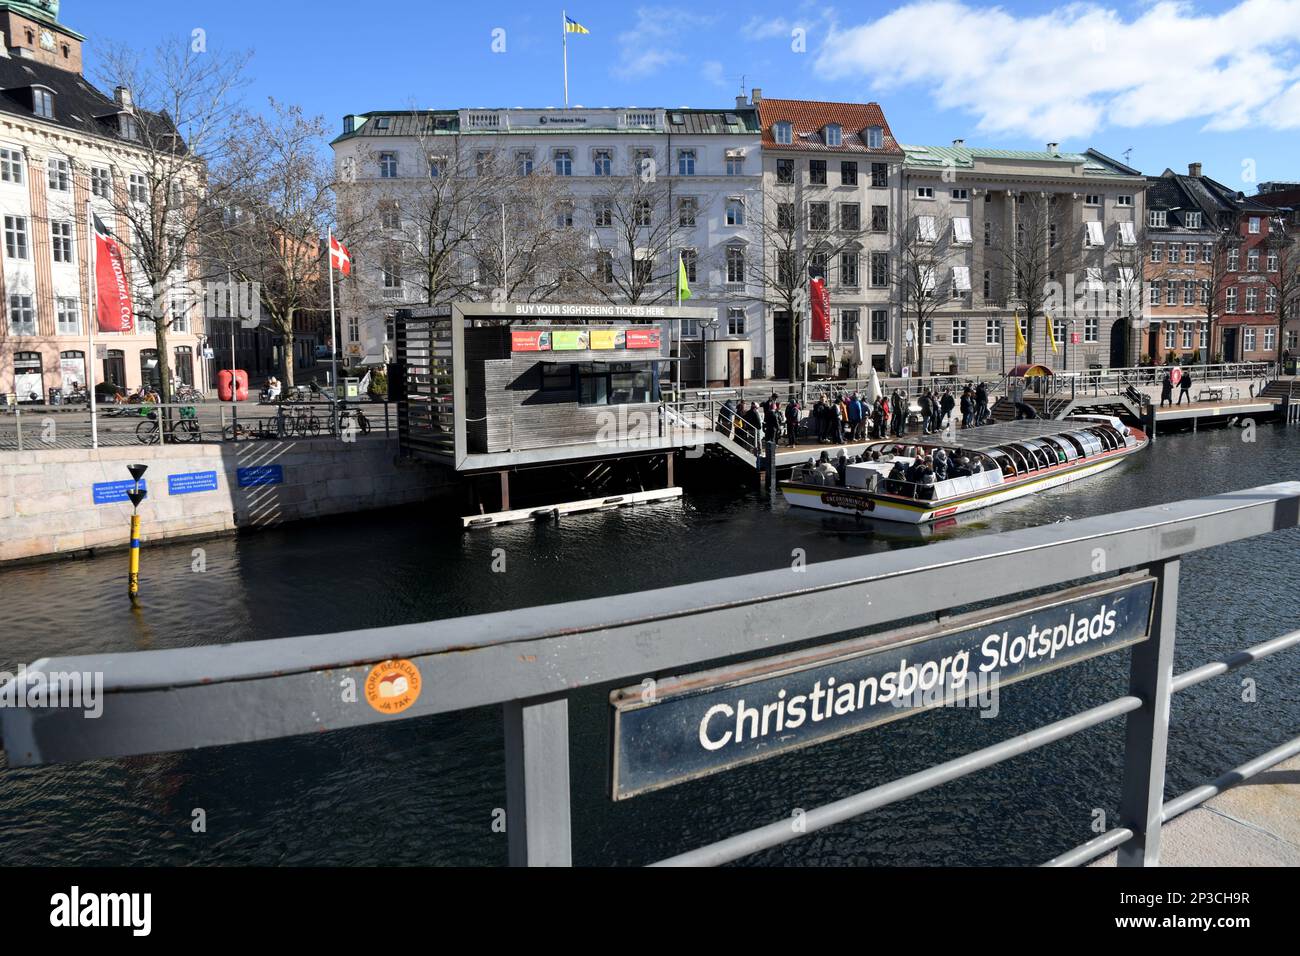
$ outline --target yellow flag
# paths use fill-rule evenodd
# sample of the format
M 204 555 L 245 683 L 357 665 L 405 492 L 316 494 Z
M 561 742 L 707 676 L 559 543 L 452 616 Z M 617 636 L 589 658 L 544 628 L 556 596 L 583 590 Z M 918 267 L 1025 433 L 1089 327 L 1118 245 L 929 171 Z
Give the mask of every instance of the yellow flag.
M 682 256 L 679 252 L 679 260 L 678 283 L 677 290 L 679 302 L 690 299 L 691 297 L 691 292 L 689 288 L 687 270 Z
M 1025 338 L 1022 332 L 1018 314 L 1014 314 L 1013 319 L 1015 326 L 1015 353 L 1020 354 L 1025 353 L 1027 346 Z
M 1045 313 L 1046 329 L 1050 346 L 1053 353 L 1059 354 L 1054 331 L 1054 325 L 1050 313 Z

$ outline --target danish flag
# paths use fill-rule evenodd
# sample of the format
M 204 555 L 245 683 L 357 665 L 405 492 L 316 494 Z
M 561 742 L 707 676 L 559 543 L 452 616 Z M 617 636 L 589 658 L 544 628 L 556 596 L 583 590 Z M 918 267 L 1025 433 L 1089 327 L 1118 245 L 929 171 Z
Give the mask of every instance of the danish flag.
M 351 257 L 347 248 L 331 235 L 330 240 L 330 265 L 339 271 L 345 276 L 349 276 L 351 268 Z

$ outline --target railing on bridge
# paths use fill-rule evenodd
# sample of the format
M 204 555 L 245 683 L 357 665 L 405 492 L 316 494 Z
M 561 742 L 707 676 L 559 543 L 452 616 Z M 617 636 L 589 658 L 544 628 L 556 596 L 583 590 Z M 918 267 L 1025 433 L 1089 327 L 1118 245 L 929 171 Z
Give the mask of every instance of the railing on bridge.
M 708 661 L 769 654 L 802 642 L 848 633 L 874 632 L 892 623 L 976 603 L 1099 578 L 1098 554 L 1115 576 L 1144 569 L 1157 580 L 1150 638 L 1131 650 L 1129 694 L 1010 739 L 806 812 L 801 829 L 782 819 L 663 861 L 668 864 L 721 864 L 781 844 L 975 772 L 1122 715 L 1126 722 L 1120 826 L 1050 862 L 1079 864 L 1118 847 L 1121 865 L 1157 864 L 1162 823 L 1217 793 L 1222 787 L 1300 752 L 1300 736 L 1174 801 L 1162 801 L 1171 694 L 1300 644 L 1299 630 L 1174 676 L 1173 659 L 1182 555 L 1300 525 L 1300 482 L 1289 482 L 1161 506 L 998 534 L 950 540 L 924 547 L 807 565 L 797 577 L 782 569 L 646 592 L 393 627 L 235 644 L 49 659 L 35 663 L 20 680 L 48 681 L 48 699 L 58 699 L 59 675 L 103 673 L 102 715 L 91 721 L 72 708 L 1 708 L 0 723 L 9 768 L 187 749 L 306 734 L 497 704 L 504 706 L 509 862 L 516 864 L 571 864 L 569 697 L 583 687 L 683 673 Z M 340 694 L 341 681 L 363 687 L 375 664 L 396 660 L 417 668 L 422 691 L 398 716 Z

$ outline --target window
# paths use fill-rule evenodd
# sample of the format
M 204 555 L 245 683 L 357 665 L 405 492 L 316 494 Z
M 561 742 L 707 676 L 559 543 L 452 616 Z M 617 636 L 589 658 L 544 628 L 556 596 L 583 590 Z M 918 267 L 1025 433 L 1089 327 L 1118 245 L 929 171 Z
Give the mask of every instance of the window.
M 1161 210 L 1148 210 L 1148 226 L 1156 228 L 1165 228 L 1167 225 L 1167 211 Z
M 398 167 L 397 154 L 393 152 L 383 152 L 379 154 L 378 164 L 379 166 L 379 173 L 381 178 L 396 178 Z
M 611 227 L 613 216 L 613 203 L 611 199 L 595 199 L 593 206 L 593 218 L 595 227 Z
M 746 319 L 744 307 L 729 307 L 727 313 L 727 334 L 733 336 L 740 336 L 746 334 Z
M 867 127 L 866 134 L 866 139 L 868 148 L 873 149 L 880 149 L 884 147 L 883 138 L 883 128 L 878 126 Z
M 777 283 L 784 288 L 788 288 L 797 284 L 794 254 L 791 250 L 778 250 L 776 255 L 777 277 Z
M 688 283 L 695 283 L 697 279 L 698 255 L 697 251 L 693 249 L 682 249 L 682 261 L 687 277 Z
M 73 224 L 69 221 L 55 221 L 51 223 L 52 255 L 54 263 L 70 264 L 74 262 L 73 245 Z
M 4 216 L 5 230 L 5 245 L 7 257 L 11 259 L 29 259 L 29 250 L 27 230 L 27 218 L 18 216 Z
M 1134 204 L 1134 196 L 1130 194 L 1122 194 L 1115 197 L 1116 206 L 1123 207 L 1132 207 Z
M 553 155 L 553 166 L 555 175 L 560 176 L 571 176 L 573 172 L 573 168 L 572 151 L 567 149 L 556 149 Z
M 1279 271 L 1279 256 L 1277 250 L 1270 249 L 1267 256 L 1267 271 L 1273 273 Z
M 840 170 L 841 184 L 848 186 L 856 186 L 858 183 L 858 164 L 854 161 L 845 161 L 840 163 Z
M 728 247 L 726 252 L 727 283 L 743 283 L 745 279 L 745 255 L 742 247 L 734 245 Z
M 1264 311 L 1267 313 L 1276 313 L 1278 300 L 1278 289 L 1270 287 L 1266 290 L 1265 297 L 1265 307 Z
M 776 221 L 778 230 L 792 232 L 796 229 L 795 206 L 791 203 L 778 203 Z
M 1094 343 L 1099 341 L 1099 318 L 1094 315 L 1085 317 L 1084 324 L 1084 341 L 1088 343 Z
M 809 207 L 809 230 L 814 231 L 826 231 L 830 229 L 830 204 L 826 202 L 810 202 Z
M 1177 282 L 1171 280 L 1166 285 L 1164 305 L 1177 305 Z
M 397 248 L 389 247 L 382 254 L 381 267 L 383 274 L 383 288 L 388 289 L 400 289 L 402 285 L 402 265 L 400 252 Z
M 1202 224 L 1202 212 L 1186 212 L 1184 215 L 1185 227 L 1191 229 L 1201 228 Z
M 189 333 L 189 309 L 184 297 L 173 297 L 170 304 L 171 322 L 171 330 L 181 333 Z
M 1201 247 L 1201 259 L 1202 263 L 1213 263 L 1213 243 L 1203 243 Z
M 1189 323 L 1184 323 L 1181 327 L 1181 348 L 1190 350 L 1193 346 L 1194 326 Z
M 872 179 L 871 186 L 874 188 L 886 188 L 888 185 L 888 167 L 886 163 L 871 163 L 871 169 Z
M 857 203 L 841 203 L 839 208 L 840 210 L 840 230 L 857 232 L 861 227 L 860 205 Z
M 48 90 L 33 87 L 33 111 L 39 118 L 54 119 L 54 94 Z
M 678 216 L 679 226 L 684 227 L 694 227 L 696 223 L 698 211 L 698 200 L 694 197 L 680 197 L 678 201 Z
M 597 176 L 610 176 L 612 173 L 612 152 L 607 149 L 598 149 L 593 152 L 593 174 Z
M 696 160 L 696 150 L 692 149 L 682 149 L 678 151 L 678 174 L 682 176 L 691 176 L 695 175 Z
M 1236 287 L 1225 290 L 1225 311 L 1229 313 L 1237 313 L 1238 293 Z
M 1250 249 L 1247 254 L 1247 272 L 1259 272 L 1260 254 L 1258 249 Z
M 70 297 L 61 297 L 56 300 L 56 315 L 57 333 L 62 334 L 80 334 L 81 330 L 80 326 L 79 299 Z
M 360 321 L 358 316 L 353 316 L 348 318 L 348 338 L 350 342 L 360 342 Z
M 1150 244 L 1150 262 L 1155 263 L 1161 263 L 1163 260 L 1164 243 L 1154 242 Z
M 9 307 L 10 329 L 13 334 L 20 335 L 36 335 L 35 315 L 32 303 L 34 299 L 29 295 L 20 295 L 10 294 L 9 299 Z
M 889 253 L 876 253 L 872 252 L 870 258 L 870 280 L 872 288 L 883 288 L 889 286 Z
M 728 176 L 738 176 L 743 175 L 744 159 L 743 153 L 736 152 L 732 151 L 727 153 L 725 159 L 725 174 Z
M 1048 232 L 1048 244 L 1050 248 L 1055 248 L 1058 243 L 1058 231 L 1056 222 L 1049 223 Z
M 633 210 L 634 218 L 634 224 L 639 227 L 647 227 L 652 225 L 652 203 L 650 199 L 646 198 L 636 200 Z
M 383 200 L 379 205 L 379 209 L 381 228 L 388 230 L 395 230 L 401 227 L 400 209 L 397 202 L 393 200 Z
M 48 185 L 51 190 L 66 192 L 70 190 L 70 167 L 68 162 L 65 158 L 52 156 L 47 160 L 48 180 Z
M 859 318 L 859 311 L 854 309 L 841 309 L 839 313 L 839 341 L 845 343 L 854 340 L 856 336 Z
M 614 279 L 614 267 L 613 258 L 610 253 L 602 251 L 597 255 L 596 271 L 597 281 L 606 285 L 613 283 Z
M 429 178 L 434 179 L 441 177 L 445 168 L 445 158 L 435 157 L 429 160 Z
M 919 269 L 919 282 L 921 293 L 923 298 L 928 299 L 933 298 L 936 285 L 935 267 L 931 266 L 921 266 Z
M 1183 285 L 1183 304 L 1189 306 L 1195 305 L 1197 296 L 1197 283 L 1193 280 L 1184 280 Z
M 19 184 L 23 183 L 23 155 L 19 150 L 0 148 L 0 182 L 5 182 Z
M 958 266 L 952 268 L 953 288 L 953 297 L 956 298 L 971 291 L 970 268 L 965 266 Z
M 776 162 L 776 182 L 779 184 L 792 184 L 794 181 L 794 161 L 791 159 L 778 159 Z
M 1165 323 L 1164 328 L 1164 347 L 1167 349 L 1172 349 L 1176 347 L 1177 341 L 1177 326 L 1173 323 Z
M 886 340 L 888 335 L 888 314 L 887 310 L 881 309 L 876 309 L 871 311 L 871 322 L 870 331 L 871 341 L 876 342 L 882 342 Z
M 917 199 L 934 199 L 934 187 L 917 187 L 915 191 L 915 195 Z
M 937 238 L 936 219 L 932 216 L 919 216 L 917 219 L 917 237 L 919 241 L 929 243 L 935 242 Z
M 808 265 L 808 278 L 816 278 L 827 279 L 828 254 L 824 252 L 815 252 L 809 256 Z
M 121 113 L 118 118 L 119 122 L 119 133 L 124 139 L 133 140 L 139 140 L 138 126 L 135 117 L 126 113 Z
M 983 228 L 984 235 L 983 242 L 984 246 L 987 247 L 991 246 L 992 232 L 992 222 L 985 220 Z
M 933 344 L 933 318 L 927 318 L 923 323 L 923 343 L 928 346 Z
M 967 345 L 967 319 L 953 319 L 952 324 L 951 341 L 953 345 Z
M 984 270 L 983 274 L 982 287 L 983 298 L 986 302 L 992 299 L 992 270 Z
M 1170 264 L 1178 264 L 1180 261 L 1180 254 L 1181 246 L 1176 243 L 1170 243 L 1168 249 Z
M 1087 194 L 1085 197 L 1085 205 L 1090 206 L 1100 206 L 1102 203 L 1102 198 L 1100 194 Z
M 1187 243 L 1184 248 L 1184 259 L 1187 264 L 1194 264 L 1196 261 L 1196 251 L 1197 247 L 1196 244 L 1191 243 Z
M 1085 247 L 1104 247 L 1105 241 L 1102 223 L 1097 221 L 1090 221 L 1085 224 L 1086 228 L 1085 241 L 1084 243 Z
M 783 121 L 773 124 L 773 136 L 776 143 L 779 144 L 787 145 L 792 143 L 792 125 L 788 122 Z
M 1210 300 L 1210 284 L 1209 280 L 1201 280 L 1199 283 L 1199 305 L 1208 305 Z
M 953 242 L 960 244 L 970 244 L 972 240 L 970 224 L 970 218 L 958 217 L 953 219 Z
M 532 151 L 520 151 L 515 154 L 517 175 L 522 176 L 527 176 L 532 174 L 534 166 L 534 159 Z
M 859 274 L 859 256 L 856 251 L 846 250 L 840 254 L 840 285 L 850 288 L 856 288 L 860 285 Z
M 612 363 L 608 365 L 581 364 L 577 366 L 578 383 L 578 401 L 580 405 L 614 405 L 648 403 L 657 398 L 653 373 L 648 363 Z
M 1228 251 L 1227 262 L 1227 271 L 1234 272 L 1239 271 L 1240 259 L 1240 251 L 1235 248 Z
M 985 345 L 1001 345 L 1001 322 L 997 319 L 987 319 L 985 331 Z
M 1267 351 L 1273 351 L 1276 347 L 1276 336 L 1277 328 L 1269 326 L 1263 329 L 1263 349 Z
M 572 227 L 574 221 L 573 216 L 574 208 L 572 202 L 562 201 L 556 204 L 555 224 L 557 229 L 564 229 Z
M 1248 232 L 1253 235 L 1260 233 L 1261 223 L 1261 217 L 1250 217 L 1248 223 Z
M 1256 313 L 1258 310 L 1258 290 L 1255 288 L 1248 288 L 1245 294 L 1245 311 L 1248 313 Z
M 809 160 L 809 183 L 816 185 L 823 185 L 827 183 L 827 168 L 826 161 L 822 160 Z
M 873 205 L 871 213 L 871 230 L 879 232 L 887 232 L 889 219 L 888 214 L 888 207 L 883 205 Z
M 744 206 L 744 200 L 740 197 L 729 197 L 727 201 L 725 214 L 727 226 L 743 226 L 745 221 Z
M 1136 245 L 1135 224 L 1131 222 L 1119 222 L 1119 235 L 1120 245 L 1126 247 L 1132 247 Z
M 842 146 L 842 128 L 836 124 L 829 124 L 824 127 L 823 133 L 826 146 L 836 148 Z
M 1243 346 L 1245 351 L 1254 351 L 1256 347 L 1256 328 L 1247 326 L 1243 328 Z
M 488 175 L 492 171 L 494 164 L 494 157 L 492 151 L 486 150 L 480 150 L 475 152 L 475 172 L 477 176 L 483 177 Z

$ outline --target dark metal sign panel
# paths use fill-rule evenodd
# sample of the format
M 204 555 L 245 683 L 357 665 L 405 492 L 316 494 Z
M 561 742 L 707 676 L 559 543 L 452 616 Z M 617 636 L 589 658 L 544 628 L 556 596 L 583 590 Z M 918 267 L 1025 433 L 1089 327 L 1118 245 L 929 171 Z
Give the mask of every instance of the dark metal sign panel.
M 283 469 L 280 464 L 273 465 L 262 465 L 237 468 L 237 476 L 238 486 L 242 488 L 275 484 L 282 484 L 284 480 Z
M 652 681 L 613 692 L 613 799 L 623 799 L 832 739 L 941 706 L 978 706 L 1004 685 L 1141 642 L 1149 636 L 1154 603 L 1155 579 L 1131 575 L 960 617 L 681 677 Z

